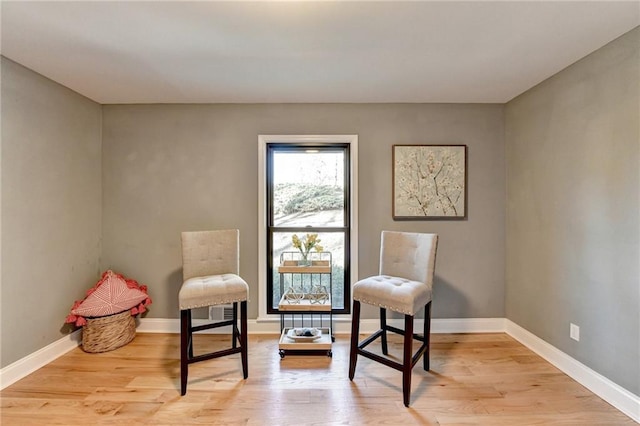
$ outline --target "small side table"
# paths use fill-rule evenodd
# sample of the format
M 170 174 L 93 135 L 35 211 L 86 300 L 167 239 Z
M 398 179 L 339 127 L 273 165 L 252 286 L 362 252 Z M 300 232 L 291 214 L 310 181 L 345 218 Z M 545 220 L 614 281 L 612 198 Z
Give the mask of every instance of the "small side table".
M 282 359 L 287 354 L 316 354 L 320 352 L 325 352 L 327 356 L 332 357 L 333 328 L 332 307 L 332 265 L 330 252 L 315 253 L 309 265 L 301 266 L 296 258 L 297 252 L 283 252 L 281 256 L 279 269 L 281 297 L 278 307 L 280 313 L 281 333 L 279 344 L 279 353 Z M 321 333 L 320 337 L 306 339 L 293 337 L 289 334 L 295 327 L 296 318 L 298 318 L 301 326 L 304 327 L 306 315 L 312 328 L 314 323 L 314 316 L 319 317 L 320 325 L 318 329 Z M 291 285 L 285 292 L 284 283 L 287 273 L 291 278 Z M 285 316 L 290 316 L 291 327 L 285 327 Z M 328 315 L 329 319 L 328 327 L 324 325 L 323 317 Z M 293 285 L 297 276 L 299 285 Z M 328 288 L 322 283 L 328 281 Z

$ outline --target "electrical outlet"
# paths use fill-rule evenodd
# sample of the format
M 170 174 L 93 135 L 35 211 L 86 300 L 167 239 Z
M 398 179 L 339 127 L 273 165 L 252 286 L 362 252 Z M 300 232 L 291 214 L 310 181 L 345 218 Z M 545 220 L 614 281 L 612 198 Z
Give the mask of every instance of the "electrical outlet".
M 573 340 L 579 341 L 580 339 L 580 327 L 572 323 L 570 323 L 570 338 L 575 339 Z

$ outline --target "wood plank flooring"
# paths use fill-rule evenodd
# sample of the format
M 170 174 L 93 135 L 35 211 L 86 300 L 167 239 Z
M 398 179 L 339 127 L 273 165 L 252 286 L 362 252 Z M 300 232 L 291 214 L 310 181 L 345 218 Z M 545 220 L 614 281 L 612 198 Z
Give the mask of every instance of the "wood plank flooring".
M 333 357 L 288 355 L 281 361 L 277 349 L 278 335 L 249 335 L 249 379 L 242 380 L 240 354 L 191 365 L 187 395 L 179 396 L 179 336 L 175 334 L 140 334 L 127 346 L 103 354 L 91 354 L 75 349 L 0 392 L 1 425 L 221 425 L 510 425 L 632 425 L 637 424 L 506 334 L 432 334 L 431 372 L 423 372 L 420 361 L 413 370 L 411 407 L 405 408 L 402 402 L 401 373 L 359 356 L 354 382 L 348 380 L 348 335 L 338 335 L 333 348 Z M 225 345 L 229 337 L 217 335 L 198 336 L 197 344 L 207 350 Z M 390 335 L 390 352 L 400 357 L 400 336 Z M 368 347 L 376 350 L 375 343 Z

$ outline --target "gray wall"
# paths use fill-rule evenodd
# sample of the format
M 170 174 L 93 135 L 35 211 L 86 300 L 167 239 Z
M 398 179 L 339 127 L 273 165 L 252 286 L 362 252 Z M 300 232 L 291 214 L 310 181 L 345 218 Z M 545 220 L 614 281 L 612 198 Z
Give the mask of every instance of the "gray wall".
M 101 106 L 3 57 L 2 62 L 2 143 L 1 172 L 2 216 L 1 363 L 3 367 L 40 349 L 58 339 L 69 330 L 64 327 L 64 320 L 74 300 L 83 298 L 86 290 L 95 283 L 99 273 L 102 203 L 101 184 Z
M 147 284 L 153 300 L 148 317 L 177 318 L 177 296 L 181 281 L 180 231 L 239 227 L 241 234 L 241 273 L 251 285 L 250 317 L 256 318 L 258 310 L 258 275 L 257 243 L 258 205 L 258 134 L 359 134 L 359 272 L 361 277 L 377 273 L 380 231 L 384 229 L 435 232 L 440 235 L 433 314 L 437 318 L 504 317 L 504 264 L 505 182 L 503 105 L 331 104 L 244 105 L 108 105 L 103 107 L 103 268 L 112 268 Z M 391 153 L 393 144 L 467 144 L 469 156 L 469 183 L 468 220 L 393 222 L 391 214 Z
M 640 281 L 639 220 L 640 72 L 639 62 L 640 28 L 630 32 L 510 102 L 506 106 L 507 206 L 507 247 L 506 310 L 508 318 L 591 368 L 638 395 L 640 391 Z M 569 338 L 569 323 L 580 325 L 580 343 Z

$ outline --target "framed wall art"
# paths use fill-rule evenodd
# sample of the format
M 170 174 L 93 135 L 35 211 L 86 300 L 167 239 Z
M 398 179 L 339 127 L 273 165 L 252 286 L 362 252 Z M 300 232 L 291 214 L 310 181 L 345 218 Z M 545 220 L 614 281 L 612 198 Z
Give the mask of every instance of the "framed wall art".
M 394 145 L 392 154 L 393 162 L 393 181 L 392 185 L 393 201 L 393 220 L 462 219 L 466 219 L 467 199 L 467 145 Z

